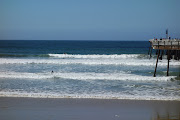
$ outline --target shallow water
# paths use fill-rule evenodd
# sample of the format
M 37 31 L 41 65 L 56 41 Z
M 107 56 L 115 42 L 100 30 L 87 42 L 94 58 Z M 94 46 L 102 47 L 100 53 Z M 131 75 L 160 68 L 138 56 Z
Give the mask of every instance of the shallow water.
M 156 61 L 156 56 L 153 56 L 150 60 L 147 54 L 148 50 L 148 42 L 125 42 L 91 41 L 49 41 L 0 41 L 1 45 L 0 52 L 1 52 L 0 63 L 0 96 L 33 97 L 72 98 L 88 98 L 119 99 L 136 99 L 147 100 L 151 99 L 156 100 L 180 100 L 180 82 L 177 78 L 180 67 L 180 61 L 170 60 L 170 76 L 166 77 L 167 62 L 166 58 L 158 62 L 157 77 L 153 77 L 153 74 Z

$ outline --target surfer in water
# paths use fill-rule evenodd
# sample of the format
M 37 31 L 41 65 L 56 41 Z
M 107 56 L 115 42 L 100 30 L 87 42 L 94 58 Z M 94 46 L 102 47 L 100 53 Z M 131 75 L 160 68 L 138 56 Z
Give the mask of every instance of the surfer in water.
M 52 74 L 55 72 L 52 70 L 51 73 Z

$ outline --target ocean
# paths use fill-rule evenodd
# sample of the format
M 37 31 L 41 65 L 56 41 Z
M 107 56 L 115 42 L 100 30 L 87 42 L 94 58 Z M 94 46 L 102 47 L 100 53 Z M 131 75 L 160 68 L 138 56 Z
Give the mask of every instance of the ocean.
M 156 60 L 155 50 L 152 52 L 154 53 L 151 59 L 149 59 L 148 51 L 149 43 L 148 41 L 76 41 L 71 40 L 65 41 L 59 41 L 51 40 L 47 41 L 39 40 L 0 40 L 0 96 L 17 97 L 27 97 L 50 98 L 83 98 L 106 99 L 125 99 L 148 100 L 180 100 L 180 81 L 178 77 L 180 70 L 180 61 L 170 60 L 170 76 L 166 77 L 167 63 L 166 55 L 164 59 L 159 61 L 156 73 L 157 77 L 153 77 Z

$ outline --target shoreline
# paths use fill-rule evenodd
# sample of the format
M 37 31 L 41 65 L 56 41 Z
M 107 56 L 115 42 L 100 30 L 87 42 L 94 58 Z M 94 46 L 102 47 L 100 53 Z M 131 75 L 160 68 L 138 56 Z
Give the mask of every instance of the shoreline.
M 53 119 L 67 119 L 76 120 L 74 119 L 83 120 L 101 119 L 108 120 L 112 119 L 137 120 L 141 119 L 152 120 L 157 120 L 158 116 L 164 118 L 169 117 L 169 119 L 174 118 L 178 118 L 176 120 L 180 120 L 180 101 L 168 101 L 146 100 L 139 100 L 105 99 L 100 99 L 78 98 L 42 98 L 8 97 L 0 97 L 0 118 L 6 120 L 10 119 L 19 120 L 27 119 L 25 120 L 38 119 L 42 119 L 46 120 Z
M 134 98 L 115 98 L 117 97 L 111 98 L 104 98 L 106 97 L 102 98 L 98 97 L 94 97 L 88 98 L 90 97 L 83 97 L 85 98 L 81 97 L 76 97 L 68 96 L 60 97 L 46 96 L 18 96 L 14 95 L 10 96 L 6 95 L 8 96 L 0 95 L 0 98 L 23 98 L 27 99 L 25 98 L 40 99 L 85 99 L 85 100 L 87 99 L 92 100 L 90 99 L 95 100 L 125 100 L 140 101 L 169 101 L 174 102 L 172 101 L 176 102 L 180 102 L 180 99 L 173 100 L 169 99 L 148 99 Z

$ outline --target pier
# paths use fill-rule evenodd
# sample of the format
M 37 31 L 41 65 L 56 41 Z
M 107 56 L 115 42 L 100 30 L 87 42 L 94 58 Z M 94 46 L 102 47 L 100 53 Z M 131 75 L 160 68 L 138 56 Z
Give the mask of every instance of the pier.
M 156 77 L 156 72 L 158 64 L 158 61 L 159 59 L 162 60 L 162 56 L 165 55 L 167 55 L 167 76 L 169 76 L 169 63 L 170 59 L 180 60 L 180 39 L 170 39 L 170 37 L 168 37 L 168 32 L 166 29 L 166 38 L 162 39 L 163 38 L 159 39 L 151 39 L 149 40 L 150 44 L 148 55 L 149 53 L 151 59 L 152 54 L 152 49 L 155 49 L 156 51 L 157 57 L 156 64 L 154 72 L 154 77 Z M 179 75 L 180 77 L 180 74 Z

